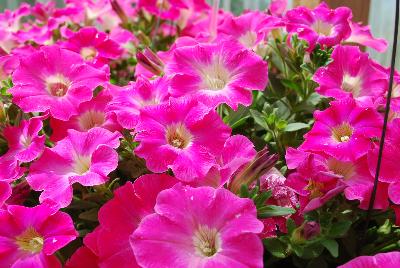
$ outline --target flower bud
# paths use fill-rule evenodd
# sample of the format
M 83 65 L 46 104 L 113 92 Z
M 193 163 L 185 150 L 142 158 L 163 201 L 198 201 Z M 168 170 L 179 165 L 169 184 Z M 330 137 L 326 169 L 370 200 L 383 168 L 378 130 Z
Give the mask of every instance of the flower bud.
M 118 16 L 121 20 L 122 24 L 126 25 L 127 23 L 128 25 L 129 20 L 126 14 L 123 10 L 121 6 L 119 4 L 117 0 L 111 0 L 111 4 L 112 8 L 114 11 Z
M 160 58 L 153 51 L 148 48 L 146 48 L 143 53 L 141 52 L 137 52 L 136 57 L 139 64 L 140 64 L 146 69 L 152 73 L 156 75 L 160 75 L 163 73 L 164 65 L 164 64 Z
M 267 148 L 266 148 L 258 152 L 254 160 L 248 164 L 243 167 L 234 177 L 229 187 L 232 192 L 237 193 L 239 192 L 242 185 L 250 185 L 263 175 L 269 171 L 274 166 L 278 159 L 278 156 L 275 154 L 270 155 Z
M 314 221 L 310 221 L 304 223 L 299 227 L 295 229 L 292 235 L 291 240 L 293 242 L 299 244 L 303 243 L 308 240 L 312 239 L 320 234 L 320 224 Z

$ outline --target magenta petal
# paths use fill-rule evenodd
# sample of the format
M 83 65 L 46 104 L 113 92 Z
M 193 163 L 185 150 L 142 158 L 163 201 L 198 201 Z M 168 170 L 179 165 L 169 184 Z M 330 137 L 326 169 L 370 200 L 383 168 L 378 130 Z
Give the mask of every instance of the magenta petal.
M 399 266 L 400 262 L 400 252 L 394 251 L 393 252 L 381 253 L 378 254 L 374 256 L 361 256 L 354 259 L 341 266 L 337 267 L 340 268 L 379 268 L 383 267 L 388 268 L 396 268 Z

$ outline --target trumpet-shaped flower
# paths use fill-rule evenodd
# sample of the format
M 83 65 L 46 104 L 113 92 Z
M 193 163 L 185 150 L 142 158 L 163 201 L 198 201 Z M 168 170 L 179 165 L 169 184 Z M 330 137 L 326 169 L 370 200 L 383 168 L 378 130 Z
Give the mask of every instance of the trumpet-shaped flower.
M 108 103 L 112 100 L 112 96 L 106 91 L 102 91 L 102 92 L 91 100 L 87 102 L 81 103 L 78 108 L 78 114 L 71 117 L 68 121 L 64 121 L 53 118 L 50 119 L 50 125 L 53 131 L 51 137 L 51 141 L 58 141 L 66 137 L 68 129 L 74 129 L 81 132 L 85 132 L 93 128 L 97 127 L 101 127 L 107 129 L 111 131 L 115 131 L 121 129 L 113 113 L 107 112 L 105 110 Z
M 311 153 L 303 152 L 305 155 L 304 159 L 298 163 L 296 172 L 289 174 L 286 185 L 292 188 L 299 196 L 299 202 L 303 212 L 311 211 L 322 206 L 331 199 L 342 192 L 346 186 L 341 180 L 341 176 L 329 171 L 326 166 L 325 160 L 323 156 Z
M 121 126 L 127 129 L 134 129 L 139 118 L 140 110 L 145 107 L 159 104 L 164 102 L 169 98 L 168 90 L 169 82 L 167 78 L 161 78 L 150 81 L 140 75 L 135 82 L 122 89 L 116 88 L 117 89 L 112 88 L 112 93 L 114 97 L 112 101 L 107 104 L 107 112 L 112 112 L 116 114 L 117 119 Z
M 72 196 L 72 184 L 79 183 L 85 186 L 90 186 L 102 184 L 108 179 L 107 175 L 117 167 L 118 161 L 118 155 L 113 148 L 119 147 L 119 139 L 121 136 L 118 132 L 113 133 L 103 128 L 94 128 L 86 132 L 80 132 L 73 130 L 69 130 L 66 138 L 58 142 L 54 148 L 47 148 L 39 159 L 31 165 L 29 174 L 27 180 L 33 189 L 39 191 L 44 190 L 40 197 L 41 202 L 47 199 L 52 200 L 57 203 L 62 207 L 66 206 L 71 202 Z
M 389 198 L 396 204 L 400 204 L 400 197 L 399 193 L 400 185 L 400 175 L 398 169 L 398 160 L 400 155 L 399 151 L 400 141 L 399 135 L 400 127 L 400 119 L 395 119 L 389 126 L 385 141 L 385 144 L 383 152 L 381 169 L 380 170 L 380 174 L 379 181 L 390 184 L 388 190 Z M 378 145 L 368 153 L 368 160 L 369 166 L 371 173 L 375 175 L 379 151 Z
M 361 44 L 361 45 L 372 48 L 377 51 L 381 53 L 386 51 L 388 45 L 386 40 L 381 38 L 375 38 L 373 37 L 369 26 L 368 25 L 364 26 L 360 23 L 354 22 L 350 22 L 351 31 L 351 35 L 347 40 L 346 38 L 346 42 L 353 43 Z
M 25 112 L 44 112 L 49 110 L 51 115 L 56 118 L 62 120 L 67 120 L 73 115 L 78 113 L 77 109 L 80 103 L 90 100 L 94 89 L 106 82 L 107 77 L 105 73 L 90 66 L 85 63 L 79 54 L 56 46 L 44 46 L 38 51 L 20 60 L 20 64 L 12 76 L 14 87 L 8 91 L 13 95 L 13 101 Z
M 320 86 L 315 90 L 322 95 L 339 99 L 349 97 L 353 97 L 360 100 L 367 98 L 382 96 L 387 86 L 387 77 L 386 73 L 376 68 L 374 64 L 369 58 L 367 53 L 361 52 L 359 48 L 355 46 L 337 46 L 332 54 L 333 61 L 327 67 L 323 67 L 317 70 L 313 78 Z
M 135 150 L 135 153 L 146 160 L 146 164 L 149 169 L 154 172 L 163 172 L 171 168 L 177 178 L 181 180 L 189 182 L 205 175 L 216 162 L 215 157 L 220 154 L 224 144 L 230 134 L 230 128 L 226 126 L 216 112 L 210 108 L 192 99 L 180 98 L 182 99 L 175 99 L 171 98 L 168 102 L 155 106 L 149 106 L 142 109 L 139 121 L 135 129 L 136 136 L 135 140 L 141 143 Z
M 13 152 L 15 159 L 16 160 L 23 163 L 29 162 L 37 158 L 44 149 L 45 135 L 39 135 L 39 131 L 43 128 L 42 117 L 35 117 L 28 120 L 22 121 L 19 126 L 12 126 L 5 128 L 3 134 L 6 139 L 8 143 L 9 152 Z
M 257 235 L 263 230 L 263 224 L 256 218 L 256 208 L 251 200 L 238 197 L 224 188 L 216 189 L 209 187 L 192 188 L 178 184 L 172 188 L 163 191 L 158 195 L 154 213 L 146 216 L 131 237 L 130 241 L 138 264 L 144 267 L 208 267 L 263 267 L 263 249 L 261 241 Z
M 129 238 L 145 216 L 154 213 L 154 207 L 158 194 L 163 190 L 168 189 L 178 182 L 175 178 L 164 174 L 153 174 L 149 175 L 144 175 L 138 178 L 133 184 L 129 182 L 115 191 L 113 199 L 107 202 L 99 211 L 99 219 L 100 225 L 96 228 L 95 232 L 91 233 L 84 241 L 87 248 L 78 254 L 84 254 L 89 257 L 93 258 L 93 254 L 96 258 L 96 262 L 100 267 L 109 268 L 117 267 L 121 268 L 138 267 L 134 254 L 129 242 Z M 80 266 L 70 266 L 76 268 Z
M 395 268 L 399 267 L 400 263 L 400 252 L 396 251 L 391 252 L 381 253 L 380 253 L 373 256 L 361 256 L 354 259 L 350 261 L 345 264 L 338 267 L 339 268 L 378 268 L 382 267 L 389 268 Z
M 318 111 L 314 113 L 315 123 L 312 129 L 305 136 L 305 141 L 301 146 L 302 150 L 326 153 L 340 160 L 349 161 L 355 160 L 366 154 L 373 144 L 373 139 L 380 136 L 382 121 L 381 115 L 371 108 L 363 108 L 358 106 L 354 99 L 349 98 L 344 100 L 332 102 L 331 107 L 322 112 Z
M 4 181 L 0 181 L 0 209 L 1 209 L 5 201 L 10 197 L 12 192 L 9 183 Z
M 110 59 L 115 59 L 122 55 L 123 50 L 121 48 L 118 43 L 110 39 L 108 35 L 103 32 L 99 32 L 96 28 L 92 27 L 84 27 L 86 28 L 81 28 L 78 32 L 74 33 L 69 37 L 67 41 L 62 44 L 62 46 L 68 49 L 80 54 L 84 60 L 91 63 L 97 67 L 101 67 L 106 64 L 107 64 Z
M 66 245 L 77 237 L 77 233 L 74 228 L 73 222 L 68 214 L 59 211 L 44 204 L 31 208 L 20 206 L 9 206 L 4 210 L 0 210 L 0 239 L 1 243 L 0 248 L 0 267 L 25 267 L 54 268 L 61 267 L 61 264 L 53 254 L 58 250 Z
M 249 106 L 252 102 L 252 90 L 264 90 L 268 81 L 268 65 L 261 58 L 251 51 L 232 41 L 225 41 L 225 42 L 214 44 L 201 44 L 193 46 L 181 47 L 175 49 L 173 58 L 166 67 L 166 74 L 173 76 L 171 83 L 171 95 L 176 96 L 180 96 L 189 95 L 200 100 L 211 107 L 215 107 L 220 104 L 225 103 L 236 110 L 239 104 Z
M 319 6 L 312 10 L 302 6 L 296 8 L 288 11 L 286 14 L 286 29 L 291 34 L 297 34 L 302 39 L 306 40 L 309 44 L 309 48 L 312 50 L 315 46 L 317 44 L 330 47 L 339 44 L 350 36 L 351 32 L 349 21 L 351 14 L 351 9 L 344 7 L 340 7 L 336 9 L 330 9 L 325 3 L 321 3 Z
M 241 43 L 244 46 L 252 50 L 258 44 L 266 39 L 266 34 L 280 22 L 281 22 L 281 19 L 270 16 L 262 12 L 257 11 L 255 12 L 249 12 L 238 17 L 228 17 L 224 20 L 223 24 L 218 27 L 218 35 L 226 39 L 234 39 Z

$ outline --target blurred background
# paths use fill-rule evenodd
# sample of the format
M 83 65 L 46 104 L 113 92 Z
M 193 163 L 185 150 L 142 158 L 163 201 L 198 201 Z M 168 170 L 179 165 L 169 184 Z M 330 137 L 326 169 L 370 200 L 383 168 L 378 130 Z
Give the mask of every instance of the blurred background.
M 333 8 L 341 6 L 348 6 L 353 10 L 354 21 L 363 22 L 363 24 L 370 24 L 372 32 L 375 37 L 385 38 L 391 45 L 393 40 L 394 18 L 394 14 L 395 0 L 324 0 L 328 5 Z M 270 0 L 220 0 L 220 4 L 221 8 L 231 11 L 236 14 L 240 14 L 243 10 L 250 9 L 255 10 L 257 9 L 262 10 L 269 6 Z M 378 53 L 371 49 L 367 49 L 371 56 L 373 58 L 383 65 L 388 66 L 390 63 L 391 46 L 385 53 Z M 0 10 L 4 10 L 5 8 L 12 9 L 16 7 L 22 2 L 32 3 L 37 2 L 46 2 L 50 0 L 0 0 Z M 310 7 L 314 7 L 319 4 L 322 0 L 288 0 L 289 4 L 289 8 L 301 5 Z M 397 59 L 397 69 L 400 69 L 400 54 Z M 61 6 L 64 0 L 55 0 Z M 400 51 L 400 43 L 398 49 Z M 212 0 L 207 1 L 212 2 Z

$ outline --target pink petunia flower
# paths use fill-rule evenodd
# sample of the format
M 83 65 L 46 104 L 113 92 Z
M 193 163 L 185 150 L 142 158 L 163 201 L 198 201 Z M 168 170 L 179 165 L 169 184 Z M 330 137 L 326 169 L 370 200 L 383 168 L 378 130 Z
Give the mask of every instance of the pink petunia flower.
M 4 181 L 0 181 L 0 209 L 1 209 L 6 200 L 11 196 L 12 191 L 9 183 Z
M 146 164 L 150 171 L 161 173 L 171 168 L 177 178 L 184 181 L 189 182 L 193 181 L 197 178 L 204 176 L 215 163 L 215 158 L 221 151 L 225 142 L 229 136 L 231 131 L 229 127 L 225 125 L 216 112 L 210 108 L 192 99 L 180 98 L 182 99 L 175 99 L 171 98 L 168 102 L 155 106 L 149 106 L 142 109 L 139 121 L 135 129 L 135 140 L 141 143 L 135 150 L 135 153 L 146 160 Z
M 372 139 L 380 136 L 382 121 L 381 115 L 371 108 L 363 108 L 356 104 L 354 99 L 349 98 L 344 100 L 331 102 L 331 107 L 322 112 L 318 111 L 314 113 L 315 123 L 312 129 L 306 134 L 304 143 L 300 146 L 302 150 L 318 152 L 323 152 L 340 160 L 347 161 L 352 161 L 357 159 L 366 154 L 373 144 Z
M 351 9 L 344 7 L 340 7 L 336 9 L 330 9 L 325 3 L 321 3 L 319 6 L 312 10 L 302 6 L 296 8 L 288 11 L 285 16 L 286 20 L 286 28 L 289 34 L 297 34 L 299 38 L 307 41 L 309 45 L 309 49 L 312 50 L 315 46 L 317 44 L 330 47 L 339 44 L 350 36 L 351 32 L 349 21 L 351 14 Z
M 66 138 L 58 142 L 54 148 L 47 148 L 39 159 L 31 165 L 27 181 L 35 191 L 43 191 L 40 197 L 41 202 L 50 199 L 57 203 L 62 207 L 66 206 L 71 202 L 72 196 L 72 184 L 79 183 L 85 186 L 101 185 L 108 180 L 107 175 L 117 167 L 118 161 L 118 154 L 113 148 L 119 147 L 119 138 L 122 136 L 117 132 L 113 133 L 103 128 L 94 128 L 86 132 L 80 132 L 73 130 L 69 130 Z
M 237 43 L 231 41 L 227 41 L 216 44 L 200 44 L 195 46 L 181 47 L 174 50 L 174 58 L 166 65 L 166 74 L 173 76 L 171 84 L 171 95 L 176 96 L 180 96 L 189 95 L 200 100 L 211 107 L 215 107 L 220 104 L 225 103 L 236 110 L 239 104 L 249 106 L 252 102 L 252 90 L 264 90 L 268 81 L 268 64 L 255 54 Z
M 209 187 L 193 188 L 179 184 L 172 188 L 163 191 L 158 195 L 154 214 L 146 216 L 132 235 L 130 241 L 138 264 L 144 267 L 204 267 L 263 267 L 263 246 L 257 235 L 263 228 L 263 224 L 256 218 L 256 208 L 251 200 L 240 198 L 224 188 L 216 189 Z
M 272 15 L 277 16 L 282 16 L 286 10 L 288 3 L 288 1 L 286 0 L 273 0 L 270 2 L 269 11 L 270 11 Z
M 97 257 L 89 248 L 85 246 L 81 246 L 81 247 L 77 249 L 71 257 L 66 263 L 64 267 L 65 268 L 100 268 Z
M 355 46 L 337 46 L 333 52 L 332 55 L 333 62 L 326 67 L 322 67 L 317 70 L 313 78 L 320 86 L 315 90 L 322 95 L 339 99 L 349 97 L 353 97 L 361 101 L 365 99 L 375 98 L 383 95 L 384 91 L 387 86 L 387 74 L 376 68 L 376 64 L 371 61 L 367 53 L 361 52 L 359 48 Z
M 391 252 L 381 253 L 374 255 L 376 256 L 359 256 L 343 265 L 342 265 L 337 268 L 391 268 L 395 268 L 399 267 L 400 263 L 400 252 L 396 251 Z
M 400 204 L 400 197 L 399 193 L 400 189 L 400 175 L 398 165 L 398 161 L 400 154 L 399 150 L 400 142 L 399 132 L 400 130 L 400 119 L 396 119 L 389 125 L 388 130 L 386 135 L 381 167 L 380 172 L 379 181 L 389 184 L 388 190 L 389 198 L 396 204 Z M 369 152 L 368 157 L 368 163 L 371 172 L 375 177 L 378 158 L 379 148 L 378 145 Z
M 377 51 L 381 53 L 385 52 L 388 46 L 388 44 L 386 40 L 382 38 L 374 38 L 372 35 L 369 25 L 364 26 L 360 23 L 354 22 L 350 22 L 351 31 L 351 35 L 344 42 L 360 44 L 361 45 L 372 48 Z
M 9 152 L 13 152 L 16 160 L 24 163 L 32 161 L 39 156 L 44 149 L 45 135 L 38 135 L 43 126 L 42 117 L 34 117 L 27 120 L 23 120 L 19 126 L 9 126 L 4 129 L 3 134 L 6 139 L 8 143 Z
M 102 91 L 102 92 L 91 100 L 90 101 L 81 103 L 78 108 L 78 114 L 71 117 L 68 121 L 64 121 L 53 118 L 50 119 L 50 125 L 53 131 L 51 137 L 51 141 L 58 141 L 62 139 L 67 136 L 67 131 L 70 129 L 74 129 L 81 132 L 85 132 L 95 127 L 101 127 L 111 131 L 116 131 L 121 129 L 116 119 L 114 114 L 105 111 L 107 104 L 112 100 L 112 96 L 106 91 Z
M 56 46 L 45 46 L 38 51 L 25 58 L 21 59 L 20 65 L 13 74 L 12 79 L 15 86 L 8 91 L 13 95 L 13 101 L 25 112 L 44 112 L 49 110 L 51 115 L 56 118 L 62 120 L 67 120 L 73 115 L 77 114 L 79 104 L 92 98 L 92 93 L 95 88 L 106 82 L 107 78 L 104 72 L 98 70 L 84 63 L 79 54 Z
M 263 175 L 260 179 L 260 189 L 267 191 L 271 191 L 272 196 L 267 200 L 268 204 L 291 208 L 296 209 L 298 205 L 298 199 L 293 189 L 292 189 L 286 185 L 286 179 L 276 168 L 272 168 L 270 171 Z M 289 216 L 271 217 L 273 218 L 261 219 L 264 224 L 264 231 L 259 235 L 263 238 L 272 237 L 276 237 L 276 231 L 278 230 L 281 232 L 287 232 L 286 227 L 286 221 L 289 217 L 293 217 L 288 215 Z
M 257 153 L 252 142 L 246 137 L 241 135 L 235 135 L 228 138 L 225 143 L 220 155 L 216 157 L 217 164 L 213 166 L 205 176 L 195 181 L 190 185 L 195 186 L 209 186 L 217 188 L 223 185 L 232 179 L 232 177 L 240 168 L 249 163 L 254 159 Z
M 296 172 L 290 174 L 285 184 L 287 186 L 293 189 L 298 194 L 299 201 L 301 208 L 301 212 L 304 213 L 314 210 L 322 206 L 331 199 L 342 192 L 345 188 L 345 185 L 341 179 L 343 177 L 328 171 L 324 157 L 316 154 L 304 152 L 305 156 L 303 161 L 296 166 Z
M 42 121 L 43 117 L 35 117 L 28 120 L 23 120 L 19 126 L 9 126 L 4 129 L 3 134 L 8 144 L 8 150 L 4 155 L 0 156 L 0 181 L 6 181 L 10 182 L 17 178 L 21 177 L 25 169 L 20 167 L 20 163 L 27 163 L 32 161 L 36 158 L 43 152 L 44 149 L 45 135 L 38 135 L 43 126 Z
M 111 92 L 114 96 L 113 100 L 109 102 L 106 108 L 107 112 L 112 112 L 116 114 L 117 119 L 121 126 L 127 129 L 134 129 L 139 118 L 140 110 L 145 107 L 159 104 L 168 100 L 169 95 L 168 91 L 169 81 L 166 77 L 156 79 L 151 81 L 143 77 L 139 76 L 134 84 L 132 83 L 122 89 L 117 87 L 111 87 Z
M 84 60 L 90 63 L 96 67 L 101 67 L 108 63 L 110 59 L 116 59 L 122 55 L 122 50 L 118 43 L 109 38 L 109 37 L 106 33 L 98 31 L 95 27 L 84 27 L 77 32 L 70 36 L 67 41 L 62 43 L 62 46 L 67 49 L 71 50 L 80 54 Z
M 154 15 L 155 15 L 163 19 L 171 20 L 175 20 L 179 18 L 181 9 L 188 9 L 190 8 L 189 4 L 194 4 L 186 0 L 138 0 L 138 8 L 142 8 Z M 205 1 L 201 0 L 198 3 Z M 193 1 L 194 3 L 197 1 Z
M 84 241 L 86 249 L 82 249 L 81 252 L 77 252 L 76 255 L 83 255 L 89 258 L 96 259 L 96 264 L 101 267 L 107 268 L 120 267 L 118 268 L 138 267 L 134 254 L 129 242 L 129 237 L 138 226 L 143 218 L 148 215 L 154 213 L 154 207 L 158 193 L 175 185 L 178 181 L 173 177 L 163 174 L 152 174 L 139 177 L 133 184 L 129 182 L 115 191 L 113 199 L 107 202 L 99 211 L 99 220 L 100 224 L 95 231 L 87 236 Z M 77 268 L 82 266 L 74 265 L 70 264 L 69 268 Z M 74 262 L 74 255 L 70 262 Z
M 1 80 L 5 80 L 11 76 L 11 75 L 19 65 L 19 59 L 17 56 L 13 55 L 6 55 L 4 56 L 0 56 L 0 78 Z
M 227 17 L 224 21 L 218 28 L 218 35 L 220 38 L 231 39 L 233 38 L 249 49 L 253 49 L 258 44 L 265 40 L 267 35 L 270 30 L 276 27 L 282 20 L 268 15 L 262 12 L 256 11 L 246 13 L 238 17 Z
M 68 214 L 59 211 L 44 204 L 31 208 L 20 206 L 8 206 L 6 210 L 0 210 L 0 239 L 2 242 L 0 246 L 0 267 L 25 267 L 54 268 L 61 267 L 61 263 L 53 254 L 58 250 L 66 245 L 77 237 L 72 220 Z

